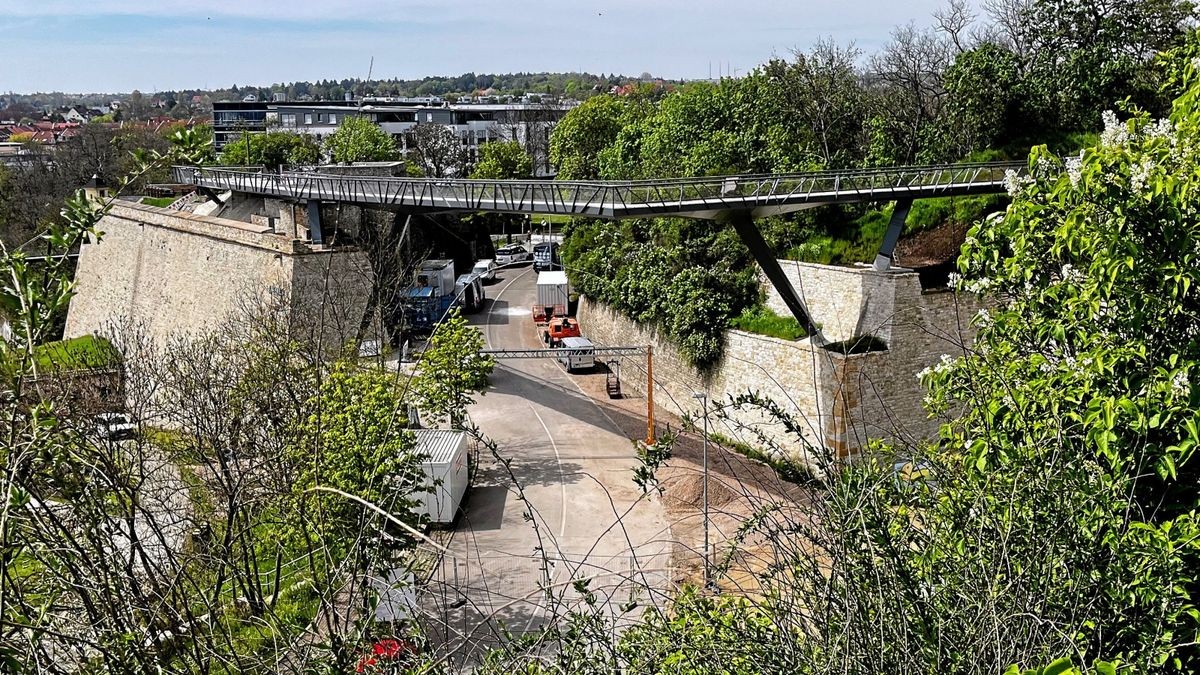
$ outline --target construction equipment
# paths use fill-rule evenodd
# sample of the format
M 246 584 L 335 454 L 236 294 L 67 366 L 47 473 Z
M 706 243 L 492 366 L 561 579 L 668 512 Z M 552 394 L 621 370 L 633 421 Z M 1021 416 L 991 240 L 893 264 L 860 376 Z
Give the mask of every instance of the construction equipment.
M 542 339 L 544 343 L 551 347 L 558 347 L 564 338 L 573 337 L 582 337 L 581 330 L 578 321 L 570 317 L 554 317 L 550 319 L 542 333 Z
M 622 397 L 620 378 L 620 362 L 616 359 L 607 361 L 608 371 L 606 377 L 606 388 L 607 394 L 610 399 L 618 399 Z

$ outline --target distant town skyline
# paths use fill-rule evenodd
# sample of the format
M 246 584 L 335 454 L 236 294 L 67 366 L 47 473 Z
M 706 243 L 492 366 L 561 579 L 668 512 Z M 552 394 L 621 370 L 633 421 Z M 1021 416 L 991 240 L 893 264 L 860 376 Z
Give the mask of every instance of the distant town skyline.
M 425 0 L 292 1 L 287 3 L 222 0 L 198 2 L 128 0 L 0 0 L 0 91 L 94 93 L 220 88 L 307 80 L 365 78 L 374 56 L 373 79 L 406 79 L 466 73 L 563 72 L 619 73 L 634 76 L 644 72 L 671 79 L 697 79 L 725 72 L 743 74 L 775 55 L 788 56 L 792 48 L 804 49 L 826 36 L 871 53 L 886 43 L 893 28 L 911 21 L 926 27 L 943 0 L 824 2 L 813 0 L 748 0 L 736 3 L 714 0 L 602 0 L 590 3 L 513 0 L 503 3 L 475 0 L 439 4 Z

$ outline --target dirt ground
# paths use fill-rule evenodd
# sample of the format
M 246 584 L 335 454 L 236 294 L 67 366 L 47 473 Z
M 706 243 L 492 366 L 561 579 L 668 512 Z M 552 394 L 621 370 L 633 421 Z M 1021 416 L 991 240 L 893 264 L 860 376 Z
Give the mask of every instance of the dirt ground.
M 810 496 L 808 488 L 780 479 L 769 466 L 722 447 L 709 440 L 709 537 L 714 562 L 727 558 L 746 521 L 769 508 L 773 519 L 802 518 Z M 703 445 L 700 433 L 685 432 L 679 436 L 669 461 L 655 473 L 662 490 L 660 496 L 671 524 L 675 544 L 672 557 L 676 583 L 703 583 Z M 622 399 L 610 400 L 605 391 L 606 368 L 598 363 L 595 372 L 571 375 L 579 387 L 602 407 L 616 425 L 632 440 L 644 440 L 646 433 L 646 398 L 640 394 L 626 391 Z M 740 543 L 727 571 L 717 582 L 721 590 L 753 594 L 758 590 L 761 572 L 773 562 L 772 547 L 759 537 L 749 536 Z M 682 420 L 659 409 L 656 413 L 656 433 L 683 428 Z

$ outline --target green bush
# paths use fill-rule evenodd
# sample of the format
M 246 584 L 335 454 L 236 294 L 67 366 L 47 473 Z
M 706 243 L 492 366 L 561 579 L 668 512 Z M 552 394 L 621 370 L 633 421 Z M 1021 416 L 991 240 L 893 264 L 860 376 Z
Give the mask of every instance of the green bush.
M 144 197 L 140 200 L 142 204 L 163 208 L 169 207 L 175 200 L 175 198 L 169 197 Z
M 736 329 L 786 340 L 796 340 L 805 336 L 806 332 L 796 319 L 790 316 L 781 316 L 762 304 L 746 309 L 732 321 L 732 327 Z

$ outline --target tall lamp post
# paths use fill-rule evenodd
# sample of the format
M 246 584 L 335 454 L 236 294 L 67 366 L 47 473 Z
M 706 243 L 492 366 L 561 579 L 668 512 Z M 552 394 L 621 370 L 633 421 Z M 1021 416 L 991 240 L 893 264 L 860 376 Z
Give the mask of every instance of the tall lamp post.
M 703 528 L 704 583 L 705 589 L 711 589 L 713 585 L 711 573 L 711 568 L 709 548 L 709 514 L 708 491 L 709 474 L 708 459 L 708 449 L 707 394 L 703 392 L 694 392 L 693 397 L 702 403 L 702 422 L 703 426 L 702 441 L 702 461 L 703 471 L 702 494 Z

